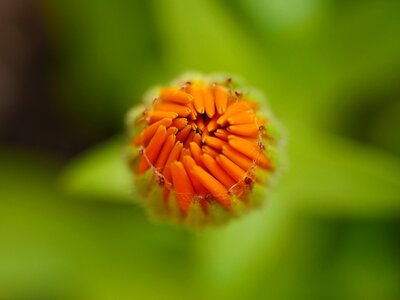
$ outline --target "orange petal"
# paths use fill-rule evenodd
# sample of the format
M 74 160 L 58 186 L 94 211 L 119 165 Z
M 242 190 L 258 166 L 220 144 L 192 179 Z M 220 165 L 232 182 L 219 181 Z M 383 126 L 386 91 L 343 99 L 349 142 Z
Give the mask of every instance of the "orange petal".
M 201 159 L 202 151 L 199 145 L 194 142 L 192 142 L 189 144 L 192 155 L 192 156 L 198 165 L 202 165 Z
M 233 178 L 238 182 L 242 180 L 245 176 L 246 172 L 237 165 L 230 160 L 224 155 L 219 154 L 216 158 L 216 160 L 221 167 Z
M 230 201 L 228 191 L 224 186 L 222 183 L 221 183 L 211 175 L 202 168 L 199 166 L 194 166 L 191 171 L 191 175 L 197 178 L 199 181 L 222 205 L 226 207 L 230 207 Z
M 138 146 L 142 145 L 146 146 L 151 139 L 152 138 L 159 127 L 159 126 L 163 125 L 166 127 L 170 126 L 172 123 L 172 119 L 168 118 L 166 118 L 154 123 L 143 130 L 139 136 L 134 140 L 134 144 Z
M 167 136 L 172 135 L 170 134 L 176 135 L 177 131 L 178 133 L 178 128 L 174 127 L 169 127 L 167 130 Z
M 176 162 L 171 163 L 171 172 L 172 180 L 176 194 L 177 199 L 180 207 L 184 213 L 188 212 L 191 202 L 195 194 L 192 184 L 190 180 L 182 163 L 178 161 L 174 161 Z
M 251 124 L 232 125 L 227 128 L 227 130 L 231 133 L 232 133 L 243 136 L 255 138 L 256 137 L 259 135 L 259 127 L 254 123 Z
M 244 170 L 249 170 L 253 165 L 253 161 L 248 158 L 230 146 L 229 145 L 225 145 L 222 149 L 222 153 L 240 167 Z
M 193 141 L 194 142 L 198 145 L 200 146 L 202 142 L 201 139 L 201 135 L 198 133 L 197 132 L 194 136 Z
M 232 125 L 245 124 L 255 124 L 255 117 L 253 112 L 251 111 L 241 111 L 230 115 L 227 118 L 228 123 Z
M 205 128 L 201 135 L 201 140 L 204 142 L 205 139 L 210 136 L 210 134 L 207 129 L 208 128 Z
M 201 85 L 197 84 L 192 84 L 187 87 L 188 92 L 193 96 L 193 105 L 195 109 L 198 113 L 203 114 L 205 111 L 204 99 L 203 94 L 203 88 Z
M 209 193 L 207 189 L 201 184 L 197 178 L 193 176 L 189 176 L 190 179 L 197 194 L 204 196 L 208 194 Z M 193 158 L 189 155 L 185 155 L 184 157 L 183 155 L 182 162 L 183 164 L 188 175 L 189 174 L 190 174 L 191 169 L 195 166 L 196 166 L 196 163 Z
M 179 129 L 177 130 L 181 130 L 188 124 L 188 120 L 185 118 L 177 118 L 172 121 L 172 126 L 176 127 L 177 128 Z
M 207 154 L 202 154 L 201 158 L 204 164 L 210 173 L 228 189 L 232 187 L 235 183 L 235 181 L 227 174 L 225 170 L 221 168 L 214 158 Z
M 212 156 L 213 157 L 215 157 L 220 153 L 218 152 L 212 148 L 206 145 L 203 145 L 202 148 L 203 152 L 208 154 Z
M 228 142 L 234 149 L 248 157 L 253 160 L 258 156 L 261 151 L 256 142 L 250 141 L 246 139 L 232 135 L 228 135 Z
M 167 181 L 171 182 L 170 169 L 170 165 L 173 161 L 178 160 L 179 157 L 182 150 L 183 146 L 181 142 L 177 141 L 174 146 L 166 162 L 163 170 L 163 174 Z
M 191 130 L 189 134 L 184 142 L 184 148 L 189 148 L 190 141 L 191 142 L 192 142 L 194 137 L 196 133 L 195 131 Z
M 228 102 L 228 91 L 225 87 L 218 85 L 216 86 L 215 87 L 215 100 L 217 112 L 220 114 L 222 114 L 226 111 Z
M 272 161 L 269 159 L 268 158 L 264 152 L 260 152 L 256 159 L 255 159 L 257 163 L 261 168 L 266 169 L 272 169 L 273 167 Z
M 161 151 L 156 162 L 155 167 L 159 172 L 162 172 L 164 167 L 171 152 L 173 148 L 175 143 L 176 137 L 174 134 L 170 134 L 172 135 L 169 135 L 165 142 L 164 146 L 163 146 Z
M 179 104 L 186 104 L 190 103 L 193 99 L 193 96 L 183 91 L 176 88 L 165 88 L 161 90 L 160 98 L 165 101 L 171 102 Z
M 197 116 L 197 113 L 194 107 L 193 103 L 188 103 L 187 106 L 191 111 L 189 115 L 190 119 L 192 120 L 196 120 Z
M 228 121 L 227 120 L 231 115 L 241 111 L 251 109 L 251 104 L 245 101 L 237 101 L 228 106 L 224 114 L 217 120 L 217 124 L 223 126 L 227 125 Z
M 214 133 L 215 136 L 225 141 L 228 141 L 228 137 L 229 133 L 224 129 L 217 129 Z
M 198 118 L 196 120 L 196 124 L 198 129 L 202 132 L 206 129 L 206 127 L 204 123 L 204 121 L 202 117 L 203 116 L 198 116 Z
M 152 124 L 156 122 L 165 118 L 174 119 L 179 116 L 178 115 L 176 112 L 169 112 L 156 110 L 154 111 L 150 111 L 147 118 L 147 122 L 150 124 Z
M 191 111 L 189 107 L 177 104 L 165 102 L 157 102 L 154 106 L 154 110 L 157 110 L 169 112 L 174 112 L 178 114 L 178 116 L 183 117 L 188 117 Z
M 186 127 L 177 134 L 177 140 L 183 142 L 185 141 L 189 134 L 191 130 L 191 126 L 189 125 L 186 126 Z
M 218 128 L 217 120 L 219 117 L 218 115 L 214 115 L 214 116 L 209 122 L 206 127 L 209 132 L 213 132 L 214 130 Z
M 190 157 L 191 153 L 190 149 L 186 148 L 183 148 L 178 159 L 177 160 L 181 161 L 182 159 L 185 155 L 189 155 Z
M 140 174 L 144 173 L 150 166 L 149 163 L 154 164 L 157 159 L 158 155 L 160 152 L 163 144 L 167 136 L 167 134 L 166 136 L 167 131 L 165 126 L 161 125 L 157 130 L 155 134 L 144 151 L 139 163 L 138 172 Z
M 252 159 L 261 167 L 265 169 L 269 169 L 273 167 L 272 164 L 271 160 L 267 158 L 267 157 L 260 146 L 259 142 L 256 143 L 239 137 L 230 135 L 228 138 L 229 140 L 229 144 L 239 152 Z
M 215 106 L 214 99 L 213 88 L 211 87 L 209 87 L 204 89 L 203 100 L 204 98 L 205 111 L 208 117 L 211 118 L 214 116 L 215 112 Z
M 226 142 L 218 138 L 210 136 L 206 136 L 203 140 L 203 144 L 204 143 L 209 146 L 215 148 L 213 149 L 221 150 L 224 145 L 226 145 Z
M 190 124 L 192 126 L 192 130 L 196 131 L 197 129 L 197 123 L 196 125 L 195 121 L 191 120 L 189 123 L 189 126 Z

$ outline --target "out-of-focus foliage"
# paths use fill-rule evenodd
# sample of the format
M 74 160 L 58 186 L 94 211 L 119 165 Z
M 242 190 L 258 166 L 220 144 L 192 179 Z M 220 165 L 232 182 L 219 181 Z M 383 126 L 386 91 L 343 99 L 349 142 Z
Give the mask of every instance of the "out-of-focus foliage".
M 53 78 L 58 103 L 70 117 L 84 128 L 100 132 L 113 130 L 117 137 L 96 146 L 65 164 L 42 153 L 40 157 L 6 147 L 0 153 L 0 298 L 11 299 L 131 299 L 400 299 L 400 242 L 399 238 L 400 190 L 400 71 L 400 1 L 271 0 L 265 1 L 248 0 L 134 1 L 68 1 L 43 1 L 42 6 L 59 64 Z M 283 123 L 287 133 L 287 165 L 281 179 L 264 208 L 225 227 L 191 232 L 165 224 L 153 224 L 134 202 L 135 194 L 130 188 L 130 178 L 122 158 L 124 139 L 120 138 L 125 110 L 140 101 L 141 94 L 151 85 L 166 81 L 187 70 L 206 72 L 224 71 L 242 75 L 248 83 L 266 92 L 272 109 Z

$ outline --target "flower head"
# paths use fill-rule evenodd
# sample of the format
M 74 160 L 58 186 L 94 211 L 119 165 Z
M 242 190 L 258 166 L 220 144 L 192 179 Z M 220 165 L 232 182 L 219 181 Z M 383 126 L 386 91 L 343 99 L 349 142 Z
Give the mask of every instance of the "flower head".
M 264 199 L 273 175 L 277 169 L 276 150 L 279 141 L 273 117 L 252 93 L 235 84 L 230 78 L 218 76 L 205 76 L 192 74 L 178 80 L 170 85 L 152 90 L 143 106 L 132 110 L 128 118 L 128 126 L 130 133 L 128 161 L 134 174 L 136 187 L 142 196 L 142 202 L 152 214 L 192 226 L 200 226 L 208 224 L 220 224 L 233 217 L 240 215 L 261 203 Z

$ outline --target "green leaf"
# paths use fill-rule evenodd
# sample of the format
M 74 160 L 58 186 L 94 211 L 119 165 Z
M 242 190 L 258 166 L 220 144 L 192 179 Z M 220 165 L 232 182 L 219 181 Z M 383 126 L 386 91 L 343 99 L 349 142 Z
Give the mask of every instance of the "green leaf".
M 398 213 L 400 206 L 398 196 L 400 192 L 400 162 L 396 157 L 357 142 L 294 123 L 289 140 L 289 164 L 287 172 L 279 186 L 279 194 L 293 204 L 307 210 L 322 214 L 367 215 Z
M 93 149 L 88 151 L 80 156 L 69 165 L 61 175 L 60 180 L 60 184 L 63 190 L 69 194 L 87 198 L 101 199 L 110 201 L 127 202 L 133 202 L 132 187 L 132 178 L 124 157 L 124 138 L 118 137 L 97 146 Z

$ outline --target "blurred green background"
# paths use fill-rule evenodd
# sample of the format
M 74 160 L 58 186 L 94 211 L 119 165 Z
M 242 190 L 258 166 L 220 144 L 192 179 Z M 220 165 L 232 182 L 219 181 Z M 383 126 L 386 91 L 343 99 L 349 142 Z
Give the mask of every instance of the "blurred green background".
M 110 1 L 100 0 L 1 0 L 0 9 L 0 299 L 380 299 L 400 299 L 400 1 L 278 0 L 189 0 Z M 263 208 L 224 227 L 193 232 L 172 225 L 152 223 L 134 202 L 129 180 L 122 158 L 124 114 L 151 85 L 167 82 L 186 70 L 240 74 L 250 84 L 264 91 L 273 110 L 287 131 L 287 163 L 285 172 Z

